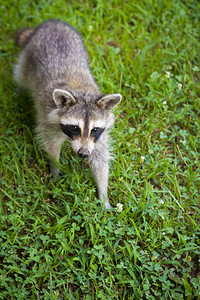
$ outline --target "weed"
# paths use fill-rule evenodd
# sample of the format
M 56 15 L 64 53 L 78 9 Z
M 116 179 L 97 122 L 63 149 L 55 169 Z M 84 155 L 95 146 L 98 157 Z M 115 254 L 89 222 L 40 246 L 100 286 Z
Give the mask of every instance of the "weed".
M 199 155 L 200 151 L 199 60 L 199 22 L 200 6 L 197 0 L 130 1 L 108 0 L 67 1 L 62 0 L 18 1 L 10 0 L 1 5 L 0 72 L 0 126 L 1 182 L 0 205 L 0 299 L 186 299 L 199 299 L 200 273 L 199 267 L 200 247 L 199 229 L 200 171 Z M 91 59 L 91 68 L 104 93 L 123 93 L 123 101 L 115 111 L 116 122 L 111 134 L 113 151 L 115 155 L 110 167 L 109 196 L 111 202 L 117 209 L 109 214 L 101 209 L 91 171 L 64 145 L 61 162 L 63 174 L 60 178 L 51 179 L 48 174 L 48 160 L 46 154 L 37 147 L 34 136 L 34 114 L 30 95 L 18 90 L 13 80 L 12 70 L 17 58 L 18 50 L 12 38 L 16 29 L 25 26 L 35 26 L 49 18 L 58 18 L 66 21 L 81 32 Z

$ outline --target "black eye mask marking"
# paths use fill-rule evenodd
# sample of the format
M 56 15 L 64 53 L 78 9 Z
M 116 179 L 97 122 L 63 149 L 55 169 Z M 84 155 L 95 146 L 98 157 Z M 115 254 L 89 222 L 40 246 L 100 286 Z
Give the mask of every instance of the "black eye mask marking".
M 95 138 L 94 141 L 94 142 L 98 142 L 96 141 L 98 140 L 105 129 L 106 128 L 102 128 L 96 127 L 92 129 L 91 132 L 90 136 Z
M 81 135 L 81 131 L 79 127 L 75 125 L 71 125 L 67 124 L 68 125 L 60 124 L 61 129 L 65 135 L 66 134 L 71 140 L 72 138 L 73 140 L 74 136 L 79 136 Z

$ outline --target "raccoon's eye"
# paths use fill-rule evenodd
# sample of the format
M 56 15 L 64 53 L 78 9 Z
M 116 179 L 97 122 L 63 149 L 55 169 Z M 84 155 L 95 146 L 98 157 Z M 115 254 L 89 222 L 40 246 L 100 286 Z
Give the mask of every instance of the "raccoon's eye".
M 60 125 L 61 129 L 63 132 L 65 134 L 71 139 L 73 140 L 74 136 L 79 136 L 81 135 L 81 131 L 79 127 L 75 125 L 65 124 L 67 125 L 65 125 L 61 123 Z
M 74 125 L 70 125 L 70 129 L 73 134 L 79 134 L 80 132 L 80 128 L 78 126 Z
M 96 127 L 92 129 L 91 132 L 91 138 L 92 136 L 94 138 L 94 142 L 98 142 L 96 141 L 98 140 L 105 129 L 106 128 L 102 128 Z
M 92 129 L 91 131 L 92 135 L 93 133 L 97 133 L 100 128 L 98 127 L 96 127 Z

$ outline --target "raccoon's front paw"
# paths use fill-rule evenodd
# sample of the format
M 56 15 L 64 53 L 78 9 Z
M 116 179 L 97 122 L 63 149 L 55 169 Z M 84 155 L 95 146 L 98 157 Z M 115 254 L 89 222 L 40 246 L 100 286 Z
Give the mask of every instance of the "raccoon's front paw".
M 109 211 L 110 213 L 110 209 L 112 209 L 112 207 L 109 202 L 108 200 L 106 201 L 105 202 L 105 207 L 108 213 Z M 104 208 L 104 205 L 103 206 Z
M 112 207 L 109 202 L 108 198 L 103 195 L 103 193 L 99 193 L 99 198 L 102 203 L 102 208 L 107 209 L 105 210 L 110 211 L 111 208 L 112 210 Z
M 50 168 L 50 172 L 52 177 L 56 177 L 60 176 L 61 172 L 60 168 L 56 166 L 51 166 Z

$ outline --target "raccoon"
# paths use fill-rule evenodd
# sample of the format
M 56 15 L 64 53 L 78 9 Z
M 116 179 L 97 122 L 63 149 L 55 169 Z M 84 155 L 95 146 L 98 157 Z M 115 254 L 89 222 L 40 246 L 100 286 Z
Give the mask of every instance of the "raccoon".
M 114 116 L 111 110 L 120 102 L 122 98 L 121 94 L 109 94 L 103 95 L 98 86 L 90 71 L 88 55 L 82 39 L 79 33 L 72 27 L 66 23 L 59 20 L 51 20 L 43 23 L 35 29 L 28 28 L 21 29 L 16 32 L 16 42 L 22 50 L 19 56 L 19 59 L 14 71 L 14 76 L 17 83 L 32 92 L 36 113 L 36 133 L 41 143 L 49 154 L 50 160 L 50 171 L 53 176 L 58 175 L 60 171 L 55 162 L 59 161 L 61 145 L 66 139 L 70 142 L 73 149 L 80 157 L 87 158 L 97 184 L 99 199 L 105 204 L 105 208 L 109 210 L 111 206 L 109 202 L 107 194 L 109 166 L 108 130 L 112 127 L 114 120 Z

